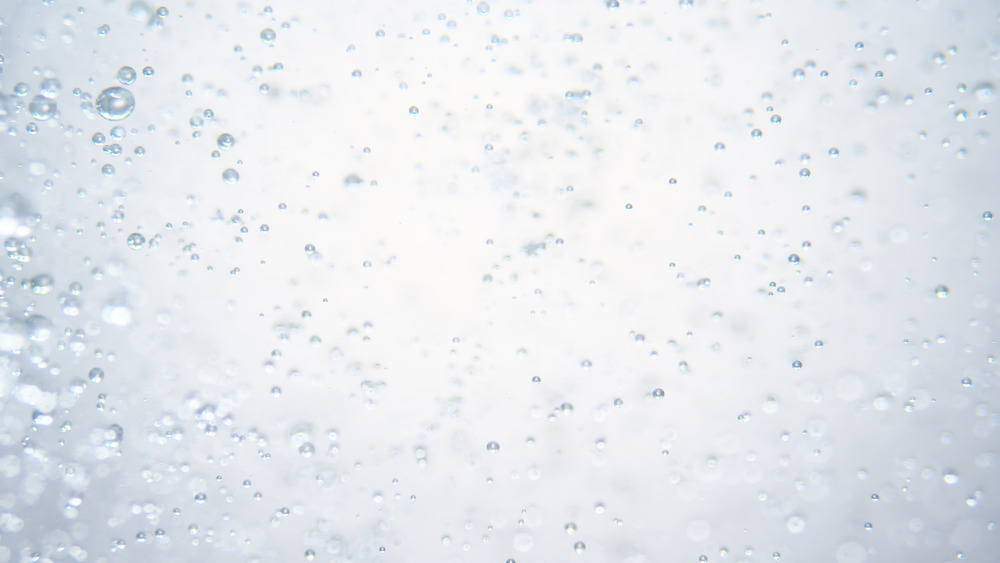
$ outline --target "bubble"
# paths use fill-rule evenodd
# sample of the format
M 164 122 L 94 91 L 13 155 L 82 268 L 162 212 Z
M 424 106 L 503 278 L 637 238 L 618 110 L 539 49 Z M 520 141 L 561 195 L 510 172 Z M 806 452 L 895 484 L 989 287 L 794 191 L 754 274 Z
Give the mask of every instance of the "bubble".
M 228 150 L 232 149 L 235 143 L 235 139 L 234 136 L 228 133 L 223 133 L 218 136 L 217 141 L 217 147 L 223 150 Z
M 36 294 L 47 294 L 53 289 L 54 285 L 53 278 L 47 274 L 40 274 L 31 279 L 30 283 L 31 291 Z
M 796 370 L 800 370 L 801 369 L 803 365 L 801 361 L 797 360 L 796 360 L 792 362 L 792 368 Z
M 949 297 L 949 288 L 945 285 L 940 285 L 935 288 L 934 293 L 939 299 L 943 299 Z
M 124 85 L 128 85 L 133 84 L 137 76 L 136 70 L 129 66 L 123 66 L 116 72 L 116 77 L 119 82 Z
M 984 221 L 992 221 L 993 219 L 993 213 L 990 211 L 987 211 L 983 212 L 982 217 Z
M 798 516 L 792 516 L 786 521 L 786 526 L 789 531 L 794 534 L 801 534 L 805 531 L 806 525 L 805 520 Z
M 274 30 L 270 28 L 264 28 L 260 33 L 260 39 L 265 43 L 271 44 L 276 38 L 276 34 Z
M 711 281 L 708 277 L 699 279 L 697 283 L 697 287 L 702 290 L 707 290 L 711 285 Z
M 584 542 L 580 541 L 579 541 L 574 544 L 573 548 L 575 552 L 581 554 L 586 551 L 586 546 Z
M 315 452 L 315 446 L 310 442 L 305 442 L 299 446 L 298 450 L 301 457 L 306 458 L 312 457 Z
M 130 248 L 136 250 L 140 249 L 144 245 L 146 238 L 141 234 L 136 232 L 131 234 L 127 238 L 127 243 Z
M 153 76 L 155 72 L 154 68 L 150 66 L 145 66 L 142 70 L 144 76 Z
M 99 115 L 105 119 L 115 121 L 127 118 L 133 112 L 135 105 L 135 100 L 133 94 L 128 90 L 121 87 L 115 86 L 104 89 L 98 96 L 95 101 L 95 107 Z
M 477 12 L 482 15 L 487 15 L 490 11 L 490 7 L 489 3 L 485 2 L 480 2 L 477 6 Z
M 104 370 L 99 367 L 94 367 L 89 371 L 88 376 L 90 381 L 94 383 L 99 383 L 103 381 L 105 374 Z
M 240 177 L 239 173 L 233 168 L 229 168 L 224 170 L 222 174 L 222 178 L 225 183 L 230 185 L 234 184 L 239 181 Z
M 169 15 L 169 11 L 166 7 L 162 6 L 157 8 L 156 12 L 156 16 L 161 19 L 165 18 Z
M 565 523 L 564 529 L 565 531 L 568 535 L 572 535 L 576 533 L 577 529 L 576 523 L 570 522 L 566 524 Z
M 954 485 L 960 482 L 960 477 L 955 470 L 949 469 L 944 471 L 942 477 L 944 482 L 948 485 Z
M 419 108 L 416 106 L 410 106 L 409 110 L 408 110 L 411 115 L 417 115 L 419 112 Z
M 652 392 L 652 397 L 655 399 L 663 399 L 665 395 L 665 393 L 663 389 L 659 388 L 655 388 Z
M 974 88 L 974 92 L 978 100 L 985 103 L 992 101 L 995 89 L 994 85 L 990 83 L 981 83 Z
M 29 111 L 34 118 L 40 120 L 47 120 L 54 116 L 56 112 L 56 102 L 42 95 L 36 95 L 29 104 Z
M 796 254 L 792 254 L 788 256 L 788 262 L 794 265 L 798 265 L 800 262 L 800 257 Z
M 494 441 L 491 441 L 487 443 L 486 448 L 489 453 L 496 453 L 500 450 L 500 446 L 498 442 Z
M 43 342 L 48 340 L 51 336 L 54 328 L 54 324 L 51 320 L 44 316 L 38 315 L 30 315 L 25 321 L 25 326 L 27 330 L 27 335 L 30 340 L 36 342 Z
M 758 128 L 754 128 L 750 133 L 752 138 L 761 138 L 762 136 L 762 131 Z
M 31 86 L 27 83 L 23 82 L 19 82 L 14 86 L 13 93 L 17 96 L 22 97 L 27 95 L 31 90 Z
M 62 89 L 61 82 L 55 78 L 45 78 L 40 84 L 40 95 L 50 99 L 54 99 Z
M 807 168 L 803 168 L 799 170 L 799 176 L 803 178 L 807 178 L 811 176 L 811 171 Z

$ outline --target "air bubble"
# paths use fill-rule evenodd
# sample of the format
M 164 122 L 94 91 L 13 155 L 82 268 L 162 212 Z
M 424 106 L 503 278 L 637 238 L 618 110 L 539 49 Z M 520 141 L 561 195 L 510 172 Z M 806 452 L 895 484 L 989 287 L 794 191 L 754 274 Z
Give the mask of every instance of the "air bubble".
M 128 90 L 124 88 L 115 86 L 116 87 L 110 87 L 102 91 L 95 100 L 95 107 L 99 115 L 105 119 L 115 121 L 127 118 L 134 111 L 135 101 L 133 94 Z
M 123 66 L 116 72 L 116 78 L 120 83 L 124 85 L 128 85 L 133 84 L 137 76 L 136 70 L 129 66 Z
M 228 133 L 223 133 L 218 136 L 217 140 L 217 144 L 218 148 L 224 150 L 228 150 L 232 149 L 235 143 L 235 139 L 234 136 Z

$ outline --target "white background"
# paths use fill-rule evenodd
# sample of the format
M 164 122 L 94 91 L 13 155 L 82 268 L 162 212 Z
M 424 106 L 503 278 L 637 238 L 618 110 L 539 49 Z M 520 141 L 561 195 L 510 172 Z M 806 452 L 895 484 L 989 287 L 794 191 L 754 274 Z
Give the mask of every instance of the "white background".
M 0 324 L 0 561 L 747 561 L 993 561 L 1000 550 L 998 535 L 998 258 L 995 237 L 1000 161 L 992 135 L 1000 55 L 999 2 L 639 1 L 433 2 L 169 2 L 162 16 L 144 3 L 7 1 L 0 4 L 0 113 L 8 133 L 0 139 L 0 230 L 7 252 Z M 135 94 L 134 113 L 113 123 L 92 110 L 97 94 L 115 84 Z M 56 102 L 55 115 L 31 115 L 36 95 Z M 126 64 L 139 76 L 124 86 L 115 75 Z M 213 156 L 223 132 L 237 141 Z

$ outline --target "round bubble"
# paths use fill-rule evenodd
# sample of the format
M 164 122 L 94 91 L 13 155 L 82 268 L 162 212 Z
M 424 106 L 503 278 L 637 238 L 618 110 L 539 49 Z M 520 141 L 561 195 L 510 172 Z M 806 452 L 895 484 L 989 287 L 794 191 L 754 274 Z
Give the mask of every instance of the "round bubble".
M 96 97 L 95 106 L 100 116 L 111 121 L 115 121 L 127 118 L 133 112 L 135 105 L 135 99 L 132 93 L 128 90 L 124 88 L 115 86 L 104 90 Z
M 34 118 L 40 120 L 46 120 L 54 116 L 56 111 L 56 102 L 42 95 L 36 95 L 29 104 L 29 111 Z

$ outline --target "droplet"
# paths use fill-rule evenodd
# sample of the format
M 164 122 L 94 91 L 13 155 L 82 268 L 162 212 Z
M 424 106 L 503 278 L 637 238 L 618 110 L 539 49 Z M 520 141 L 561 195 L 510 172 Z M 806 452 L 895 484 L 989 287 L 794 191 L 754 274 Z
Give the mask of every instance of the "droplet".
M 133 94 L 128 90 L 122 87 L 114 86 L 103 90 L 98 96 L 95 101 L 95 107 L 99 115 L 104 118 L 111 121 L 115 121 L 127 118 L 133 112 L 135 105 L 135 100 Z
M 144 244 L 146 239 L 142 234 L 138 233 L 131 233 L 127 238 L 127 243 L 130 248 L 136 250 L 140 249 Z

